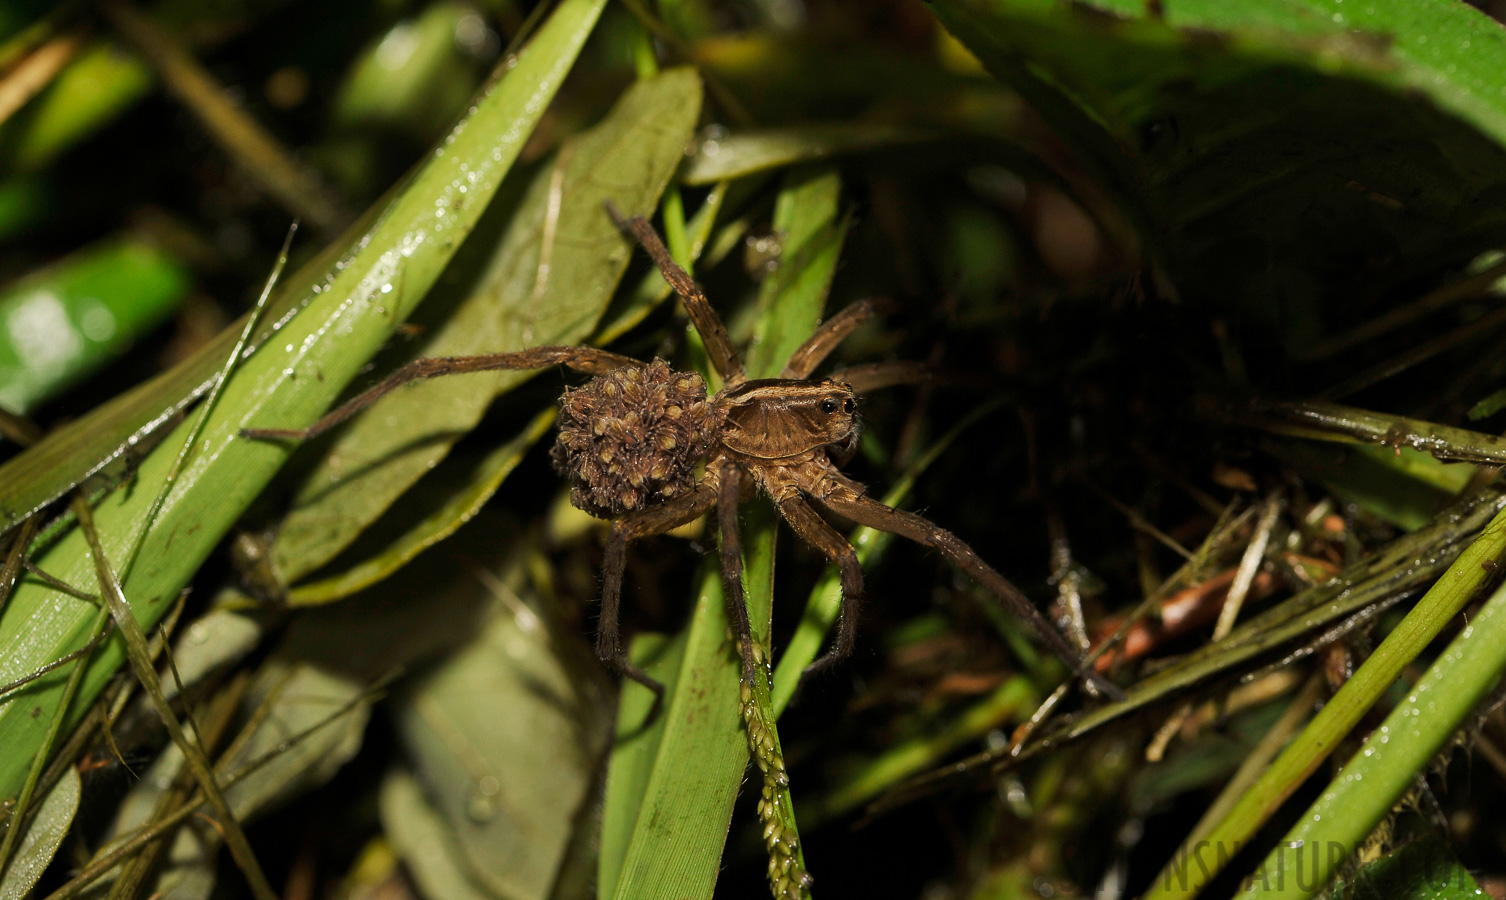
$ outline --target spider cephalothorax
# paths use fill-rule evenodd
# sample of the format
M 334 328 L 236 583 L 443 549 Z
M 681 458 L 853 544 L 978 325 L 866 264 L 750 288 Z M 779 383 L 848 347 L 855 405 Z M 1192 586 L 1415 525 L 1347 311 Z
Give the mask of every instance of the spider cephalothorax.
M 554 462 L 571 482 L 571 500 L 578 508 L 613 521 L 605 552 L 596 652 L 609 666 L 662 694 L 663 686 L 627 660 L 616 626 L 628 542 L 661 534 L 714 511 L 721 534 L 721 555 L 728 615 L 743 656 L 745 679 L 755 675 L 751 629 L 743 596 L 737 512 L 747 488 L 757 486 L 797 535 L 824 554 L 840 570 L 843 598 L 834 647 L 807 668 L 807 675 L 845 658 L 852 650 L 864 581 L 855 550 L 822 513 L 900 535 L 937 550 L 1022 617 L 1081 676 L 1113 696 L 1120 691 L 1084 666 L 1078 652 L 1015 587 L 956 536 L 918 515 L 889 507 L 867 496 L 865 487 L 838 470 L 855 449 L 860 429 L 856 392 L 914 380 L 919 370 L 911 364 L 884 364 L 848 369 L 841 380 L 809 377 L 844 337 L 875 314 L 875 304 L 862 300 L 829 319 L 789 358 L 779 378 L 749 381 L 722 323 L 692 279 L 674 263 L 652 227 L 642 217 L 624 220 L 608 205 L 608 212 L 637 238 L 682 300 L 725 387 L 710 399 L 701 376 L 673 370 L 662 359 L 646 363 L 595 348 L 553 346 L 471 357 L 421 359 L 409 364 L 305 430 L 251 430 L 244 435 L 263 438 L 307 438 L 330 428 L 406 381 L 462 372 L 566 366 L 597 377 L 561 398 L 560 434 L 553 451 Z

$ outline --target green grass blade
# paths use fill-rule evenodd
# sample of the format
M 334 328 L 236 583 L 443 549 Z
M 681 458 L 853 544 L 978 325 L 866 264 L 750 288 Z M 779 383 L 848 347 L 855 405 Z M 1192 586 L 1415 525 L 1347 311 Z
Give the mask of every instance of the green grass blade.
M 70 767 L 43 800 L 19 844 L 13 861 L 0 880 L 0 900 L 20 900 L 27 897 L 58 850 L 64 838 L 70 829 L 80 801 L 81 783 L 77 770 Z
M 476 220 L 566 74 L 600 13 L 604 0 L 564 0 L 507 73 L 489 87 L 463 122 L 376 217 L 355 252 L 332 262 L 304 307 L 236 371 L 204 428 L 197 451 L 144 542 L 141 557 L 125 585 L 136 618 L 147 626 L 159 617 L 245 507 L 279 468 L 289 451 L 281 446 L 239 438 L 242 427 L 273 424 L 295 426 L 313 421 L 427 291 Z M 86 640 L 91 609 L 28 580 L 17 587 L 0 623 L 0 682 L 75 650 Z M 179 450 L 186 430 L 181 428 L 140 465 L 134 491 L 115 491 L 101 503 L 95 514 L 106 553 L 116 558 L 134 542 L 144 514 Z M 61 686 L 56 679 L 39 682 L 25 697 L 0 702 L 0 744 L 9 750 L 0 759 L 0 797 L 13 795 L 37 747 Z M 70 583 L 87 583 L 93 570 L 83 536 L 74 530 L 36 562 Z M 80 707 L 87 705 L 120 663 L 121 647 L 113 641 L 94 654 L 80 692 Z
M 1391 810 L 1492 689 L 1506 666 L 1506 589 L 1499 588 L 1402 701 L 1395 708 L 1253 874 L 1259 888 L 1247 897 L 1309 897 L 1319 893 Z M 1307 874 L 1305 885 L 1290 877 L 1282 883 L 1269 876 L 1278 872 Z
M 794 169 L 786 176 L 775 206 L 774 229 L 783 239 L 778 265 L 764 280 L 759 297 L 760 327 L 747 354 L 746 364 L 751 378 L 776 376 L 787 358 L 817 328 L 846 231 L 838 211 L 840 177 L 834 168 Z
M 601 896 L 627 900 L 662 898 L 709 898 L 713 892 L 734 803 L 747 762 L 747 744 L 739 718 L 738 673 L 742 667 L 730 653 L 719 572 L 708 570 L 701 580 L 690 626 L 680 635 L 683 651 L 667 655 L 676 665 L 672 671 L 650 666 L 648 673 L 664 681 L 669 692 L 655 728 L 633 735 L 642 718 L 628 720 L 629 711 L 647 712 L 649 692 L 634 682 L 624 686 L 619 714 L 618 741 L 609 775 L 607 805 L 603 815 L 603 831 L 629 831 L 628 841 L 603 842 L 603 857 L 599 866 Z M 614 785 L 619 759 L 629 759 L 635 754 L 652 757 L 646 776 L 637 772 L 634 781 L 643 785 L 643 795 L 634 798 Z M 605 857 L 608 848 L 622 848 L 620 861 Z

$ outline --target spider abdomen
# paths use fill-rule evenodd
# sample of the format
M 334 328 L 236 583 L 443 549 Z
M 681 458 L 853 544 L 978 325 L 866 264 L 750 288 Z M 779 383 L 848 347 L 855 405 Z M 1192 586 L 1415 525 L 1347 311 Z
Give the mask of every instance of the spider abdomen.
M 609 519 L 682 495 L 694 488 L 696 464 L 708 456 L 714 444 L 718 425 L 701 376 L 672 370 L 663 360 L 657 359 L 642 368 L 626 367 L 595 378 L 578 388 L 566 390 L 560 401 L 559 434 L 551 454 L 555 467 L 571 481 L 571 504 L 595 516 Z

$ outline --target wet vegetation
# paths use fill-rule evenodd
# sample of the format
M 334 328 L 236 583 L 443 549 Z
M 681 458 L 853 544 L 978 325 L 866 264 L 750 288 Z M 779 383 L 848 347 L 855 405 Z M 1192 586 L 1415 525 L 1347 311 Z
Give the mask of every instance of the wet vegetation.
M 1450 0 L 934 0 L 693 0 L 123 4 L 0 5 L 0 897 L 569 898 L 920 896 L 928 898 L 1282 896 L 1506 896 L 1506 727 L 1498 682 L 1506 660 L 1506 491 L 1497 480 L 1506 407 L 1506 33 L 1486 9 Z M 887 308 L 841 346 L 833 368 L 914 359 L 927 377 L 862 397 L 863 439 L 847 470 L 877 497 L 949 527 L 1025 591 L 1126 695 L 1097 696 L 979 587 L 935 554 L 862 528 L 850 532 L 868 577 L 854 658 L 802 687 L 799 672 L 827 646 L 840 595 L 836 574 L 755 500 L 742 513 L 745 593 L 767 671 L 745 686 L 723 610 L 715 522 L 698 522 L 630 548 L 623 610 L 633 660 L 669 689 L 659 716 L 646 688 L 612 679 L 591 653 L 606 525 L 574 509 L 549 459 L 557 397 L 582 378 L 555 370 L 472 374 L 407 385 L 333 432 L 303 445 L 243 439 L 241 428 L 298 428 L 409 360 L 556 345 L 593 345 L 711 375 L 705 350 L 665 282 L 606 215 L 605 202 L 651 219 L 723 316 L 753 375 L 768 377 L 823 318 L 864 297 Z

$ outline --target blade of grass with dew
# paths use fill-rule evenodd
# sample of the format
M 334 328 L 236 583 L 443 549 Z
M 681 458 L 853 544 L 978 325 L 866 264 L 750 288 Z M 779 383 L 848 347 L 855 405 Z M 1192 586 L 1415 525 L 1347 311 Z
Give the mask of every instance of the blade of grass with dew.
M 632 249 L 615 228 L 603 205 L 608 198 L 630 215 L 650 212 L 681 159 L 700 112 L 701 85 L 694 70 L 681 67 L 631 85 L 599 124 L 567 141 L 552 163 L 536 173 L 495 248 L 466 246 L 457 260 L 475 273 L 456 287 L 436 286 L 434 299 L 442 309 L 456 296 L 460 302 L 411 356 L 444 357 L 509 351 L 539 345 L 575 345 L 591 334 L 628 265 Z M 435 378 L 403 387 L 343 427 L 305 478 L 291 510 L 278 527 L 272 551 L 275 568 L 293 584 L 336 556 L 385 512 L 409 488 L 444 459 L 455 442 L 476 426 L 495 397 L 535 376 L 539 371 L 504 371 Z M 410 558 L 421 542 L 408 540 Z
M 1497 515 L 1372 654 L 1204 839 L 1204 846 L 1230 849 L 1207 867 L 1187 872 L 1188 879 L 1174 883 L 1158 882 L 1146 896 L 1147 900 L 1196 896 L 1233 853 L 1233 848 L 1244 845 L 1252 836 L 1355 727 L 1363 715 L 1383 696 L 1399 675 L 1473 597 L 1492 576 L 1486 566 L 1506 555 L 1506 512 Z
M 42 801 L 18 845 L 13 861 L 0 878 L 0 900 L 22 900 L 28 896 L 57 852 L 64 838 L 70 829 L 80 801 L 81 783 L 77 770 L 70 767 Z M 12 829 L 19 824 L 12 820 Z
M 1375 445 L 1390 451 L 1408 447 L 1430 454 L 1440 460 L 1498 466 L 1506 464 L 1506 438 L 1462 428 L 1321 401 L 1306 401 L 1295 403 L 1260 402 L 1233 416 L 1231 420 L 1280 434 L 1317 440 Z
M 177 415 L 210 389 L 250 318 L 249 312 L 172 369 L 130 389 L 75 420 L 51 430 L 25 452 L 0 466 L 0 529 L 10 529 L 27 516 L 54 501 L 96 473 L 117 480 L 127 477 L 127 469 L 164 439 L 163 430 L 176 422 Z M 278 334 L 300 310 L 328 291 L 337 272 L 353 264 L 357 254 L 370 239 L 383 211 L 413 182 L 411 177 L 389 190 L 358 222 L 282 282 L 269 301 L 262 326 L 251 341 L 255 348 Z
M 1377 825 L 1403 797 L 1499 681 L 1506 664 L 1506 587 L 1500 587 L 1367 740 L 1252 875 L 1251 889 L 1239 896 L 1256 898 L 1316 896 L 1350 859 Z M 1305 883 L 1294 882 L 1294 873 L 1306 873 Z M 1272 876 L 1280 872 L 1290 873 L 1284 883 Z
M 604 0 L 564 0 L 507 73 L 490 85 L 469 116 L 379 213 L 354 252 L 346 258 L 328 260 L 305 307 L 283 325 L 277 337 L 241 364 L 206 426 L 195 459 L 166 502 L 125 585 L 138 621 L 154 622 L 236 518 L 285 460 L 287 448 L 239 438 L 240 428 L 271 423 L 294 425 L 313 421 L 425 293 L 470 228 L 563 79 L 600 12 Z M 15 591 L 0 623 L 0 679 L 29 671 L 80 646 L 86 640 L 88 613 L 75 602 L 58 603 L 56 593 L 26 581 Z M 142 516 L 180 448 L 186 429 L 181 428 L 139 466 L 136 491 L 110 494 L 95 511 L 106 552 L 114 556 L 135 542 Z M 57 687 L 30 692 L 25 703 L 0 702 L 0 743 L 11 751 L 0 758 L 0 796 L 12 795 L 40 742 L 47 717 L 33 718 L 31 708 L 54 709 L 58 701 Z M 86 581 L 92 568 L 83 536 L 75 530 L 52 547 L 38 563 L 69 582 Z M 94 655 L 80 696 L 89 702 L 121 660 L 121 647 L 109 643 Z M 44 449 L 46 440 L 10 464 Z M 224 361 L 224 347 L 211 372 Z
M 603 822 L 603 848 L 621 848 L 622 860 L 601 858 L 602 894 L 620 898 L 709 897 L 715 885 L 734 800 L 749 758 L 748 734 L 740 724 L 740 667 L 726 639 L 727 627 L 718 573 L 711 571 L 703 580 L 692 620 L 685 633 L 677 672 L 668 680 L 663 726 L 636 739 L 654 743 L 649 773 L 633 775 L 632 782 L 644 785 L 641 797 L 613 790 L 611 773 Z M 775 229 L 795 238 L 785 248 L 782 277 L 760 297 L 760 340 L 748 355 L 748 374 L 754 378 L 773 376 L 819 322 L 841 247 L 840 179 L 832 169 L 791 173 L 776 203 Z M 745 593 L 755 634 L 767 646 L 772 603 L 775 516 L 744 511 Z M 794 863 L 803 868 L 787 783 L 778 789 L 781 840 L 793 850 Z M 775 717 L 766 686 L 754 691 L 754 715 L 777 753 Z M 648 754 L 629 739 L 614 754 L 614 760 L 639 761 Z M 606 834 L 628 830 L 626 842 Z M 631 725 L 619 719 L 619 734 Z M 638 687 L 626 685 L 624 699 Z
M 12 824 L 24 823 L 36 787 L 45 767 L 46 756 L 54 745 L 64 720 L 63 710 L 71 703 L 78 693 L 88 666 L 90 649 L 85 649 L 77 663 L 69 668 L 69 673 L 59 692 L 61 706 L 48 718 L 34 754 L 26 770 L 16 798 L 10 809 Z M 0 843 L 0 879 L 8 870 L 22 829 L 13 827 L 7 829 Z M 109 621 L 108 611 L 101 605 L 89 624 L 89 640 L 86 647 L 92 648 L 95 638 L 101 634 Z

